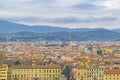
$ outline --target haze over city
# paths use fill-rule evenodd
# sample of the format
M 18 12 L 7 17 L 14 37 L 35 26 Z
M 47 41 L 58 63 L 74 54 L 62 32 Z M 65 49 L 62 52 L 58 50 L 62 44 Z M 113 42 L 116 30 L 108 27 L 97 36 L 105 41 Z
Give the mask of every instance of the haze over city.
M 74 28 L 98 28 L 98 27 L 110 29 L 116 28 L 120 28 L 120 7 L 120 0 L 73 0 L 75 1 L 71 0 L 0 0 L 0 20 L 10 21 L 10 22 L 23 24 L 30 25 L 43 25 L 59 27 Z

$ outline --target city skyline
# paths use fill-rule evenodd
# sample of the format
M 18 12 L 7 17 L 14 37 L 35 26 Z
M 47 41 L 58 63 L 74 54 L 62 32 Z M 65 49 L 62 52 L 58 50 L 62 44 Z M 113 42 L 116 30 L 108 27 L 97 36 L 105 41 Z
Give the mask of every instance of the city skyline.
M 7 1 L 1 0 L 0 3 L 0 20 L 4 20 L 17 23 L 29 25 L 46 25 L 58 27 L 75 28 L 98 28 L 98 27 L 110 29 L 113 28 L 119 28 L 120 14 L 119 16 L 120 10 L 119 12 L 120 6 L 120 0 L 73 0 L 75 1 L 69 0 L 16 0 L 5 0 Z

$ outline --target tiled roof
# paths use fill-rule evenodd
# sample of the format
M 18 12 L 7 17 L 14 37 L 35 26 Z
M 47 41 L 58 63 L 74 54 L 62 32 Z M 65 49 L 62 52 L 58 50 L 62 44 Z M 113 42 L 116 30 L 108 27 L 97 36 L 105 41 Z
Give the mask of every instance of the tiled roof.
M 10 68 L 15 69 L 61 69 L 61 66 L 59 65 L 53 64 L 49 64 L 51 65 L 42 65 L 38 66 L 40 65 L 36 66 L 29 65 L 27 66 L 13 66 Z
M 120 74 L 120 69 L 116 70 L 110 69 L 106 70 L 103 72 L 106 74 Z

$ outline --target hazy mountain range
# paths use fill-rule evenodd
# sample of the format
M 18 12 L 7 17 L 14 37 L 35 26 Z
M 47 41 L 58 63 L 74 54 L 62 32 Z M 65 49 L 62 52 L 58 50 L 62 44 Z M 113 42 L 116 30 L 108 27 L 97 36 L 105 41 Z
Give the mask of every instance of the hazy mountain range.
M 106 30 L 108 29 L 98 28 L 93 29 L 89 28 L 83 28 L 73 29 L 65 28 L 61 28 L 50 26 L 31 26 L 19 24 L 13 23 L 6 21 L 0 20 L 0 41 L 7 41 L 9 37 L 10 42 L 11 41 L 15 41 L 19 40 L 24 41 L 30 41 L 47 40 L 57 40 L 68 41 L 75 40 L 79 41 L 82 40 L 101 40 L 99 41 L 104 40 L 104 41 L 107 40 L 111 41 L 114 40 L 120 40 L 120 29 Z
M 19 32 L 29 32 L 42 33 L 55 32 L 68 31 L 80 31 L 78 30 L 83 31 L 87 31 L 92 30 L 88 28 L 84 29 L 76 29 L 62 28 L 50 26 L 31 26 L 19 24 L 9 22 L 0 20 L 0 32 L 6 33 L 10 33 L 10 32 L 14 33 Z

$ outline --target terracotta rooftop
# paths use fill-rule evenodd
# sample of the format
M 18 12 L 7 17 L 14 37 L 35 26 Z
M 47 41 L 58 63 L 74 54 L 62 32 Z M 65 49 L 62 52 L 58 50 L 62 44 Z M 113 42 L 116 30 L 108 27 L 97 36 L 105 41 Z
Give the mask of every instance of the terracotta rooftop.
M 103 72 L 106 74 L 120 74 L 120 69 L 116 70 L 110 69 L 106 70 Z
M 34 66 L 30 65 L 24 66 L 18 65 L 20 66 L 13 66 L 10 68 L 15 69 L 61 69 L 61 66 L 59 65 L 54 64 L 51 64 L 47 65 L 42 65 Z

